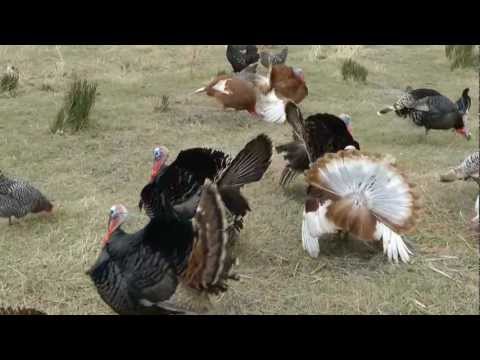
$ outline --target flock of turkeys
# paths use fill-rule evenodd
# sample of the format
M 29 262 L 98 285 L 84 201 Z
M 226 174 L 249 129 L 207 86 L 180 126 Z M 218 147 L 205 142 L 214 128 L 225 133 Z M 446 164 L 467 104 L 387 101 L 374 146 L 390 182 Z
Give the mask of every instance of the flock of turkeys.
M 169 150 L 162 146 L 154 148 L 150 180 L 140 193 L 139 207 L 149 218 L 148 225 L 134 233 L 128 234 L 121 228 L 128 216 L 128 210 L 121 204 L 113 205 L 110 210 L 107 233 L 102 240 L 102 248 L 97 260 L 87 272 L 103 301 L 119 314 L 194 314 L 187 309 L 178 308 L 174 297 L 180 285 L 198 297 L 221 293 L 228 289 L 228 282 L 239 278 L 233 270 L 237 262 L 235 250 L 247 213 L 251 210 L 248 199 L 240 192 L 243 186 L 260 181 L 270 165 L 272 154 L 272 140 L 262 133 L 252 140 L 234 157 L 217 150 L 199 147 L 181 151 L 174 161 L 168 162 Z M 329 238 L 343 234 L 360 241 L 378 243 L 390 261 L 408 262 L 413 254 L 402 235 L 413 228 L 418 217 L 418 198 L 404 174 L 396 167 L 391 157 L 365 154 L 353 136 L 350 115 L 319 113 L 303 118 L 299 105 L 309 94 L 302 69 L 286 65 L 288 47 L 277 53 L 259 52 L 256 45 L 227 45 L 226 56 L 233 69 L 233 74 L 216 76 L 212 81 L 195 91 L 213 97 L 225 107 L 248 112 L 253 116 L 271 123 L 288 123 L 292 129 L 292 141 L 275 147 L 276 151 L 284 157 L 285 166 L 279 177 L 281 186 L 286 188 L 297 175 L 305 174 L 306 192 L 301 230 L 302 246 L 312 258 L 319 256 L 321 243 Z M 455 103 L 433 89 L 413 89 L 409 87 L 395 103 L 379 111 L 377 115 L 384 115 L 392 111 L 399 117 L 408 118 L 426 131 L 452 129 L 469 140 L 468 115 L 471 103 L 467 87 Z M 44 195 L 23 180 L 12 179 L 0 172 L 0 218 L 21 218 L 30 213 L 51 212 L 54 206 Z M 441 181 L 448 181 L 472 179 L 479 183 L 479 154 L 477 150 L 458 166 L 441 176 Z M 0 309 L 0 314 L 42 314 L 35 309 Z M 478 232 L 478 196 L 475 203 L 476 217 L 471 221 Z M 266 71 L 263 76 L 257 71 L 259 61 Z

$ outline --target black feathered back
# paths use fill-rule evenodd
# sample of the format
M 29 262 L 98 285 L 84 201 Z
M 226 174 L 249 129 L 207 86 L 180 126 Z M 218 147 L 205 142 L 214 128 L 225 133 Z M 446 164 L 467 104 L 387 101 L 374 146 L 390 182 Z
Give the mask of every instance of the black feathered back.
M 278 153 L 282 153 L 287 164 L 281 174 L 280 185 L 285 186 L 294 179 L 296 175 L 308 169 L 310 164 L 327 153 L 336 152 L 350 145 L 360 150 L 360 145 L 350 134 L 344 121 L 337 116 L 325 113 L 321 113 L 310 116 L 304 120 L 301 112 L 297 105 L 290 101 L 286 106 L 287 121 L 293 128 L 294 141 L 289 143 L 277 146 L 276 149 Z
M 256 45 L 228 45 L 227 47 L 226 56 L 234 71 L 236 73 L 241 71 L 251 64 L 258 62 L 259 58 L 258 50 Z

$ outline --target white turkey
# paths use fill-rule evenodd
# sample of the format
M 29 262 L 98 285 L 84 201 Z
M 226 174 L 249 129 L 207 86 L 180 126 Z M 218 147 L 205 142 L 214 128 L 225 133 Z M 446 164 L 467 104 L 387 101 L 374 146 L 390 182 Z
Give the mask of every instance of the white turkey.
M 398 170 L 383 158 L 363 154 L 356 150 L 343 150 L 333 154 L 327 154 L 315 162 L 305 175 L 306 181 L 309 186 L 303 214 L 302 231 L 303 248 L 314 258 L 320 254 L 321 242 L 332 234 L 347 233 L 353 238 L 367 242 L 381 242 L 385 253 L 391 262 L 409 262 L 412 252 L 405 243 L 401 235 L 414 227 L 418 208 L 417 197 L 412 190 L 412 186 Z

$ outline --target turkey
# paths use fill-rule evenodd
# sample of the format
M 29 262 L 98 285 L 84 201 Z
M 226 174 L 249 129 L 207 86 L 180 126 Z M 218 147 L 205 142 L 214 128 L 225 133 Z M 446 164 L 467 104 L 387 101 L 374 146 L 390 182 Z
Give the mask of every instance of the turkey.
M 240 191 L 243 186 L 260 180 L 270 165 L 272 153 L 272 142 L 268 136 L 261 134 L 249 142 L 233 159 L 228 155 L 220 151 L 206 148 L 193 148 L 181 151 L 173 162 L 167 166 L 168 149 L 164 147 L 157 147 L 154 151 L 154 162 L 150 181 L 141 192 L 140 209 L 144 208 L 149 217 L 172 212 L 177 217 L 189 219 L 194 216 L 204 182 L 208 179 L 216 183 L 221 197 L 230 214 L 234 217 L 236 226 L 241 227 L 242 219 L 250 209 L 249 203 Z
M 19 71 L 16 67 L 12 65 L 8 65 L 5 72 L 0 81 L 0 93 L 3 92 L 8 91 L 11 96 L 13 96 L 18 85 L 19 77 Z
M 237 278 L 231 272 L 234 261 L 230 256 L 229 245 L 230 238 L 223 208 L 216 186 L 207 182 L 203 189 L 198 209 L 192 220 L 180 220 L 160 216 L 152 219 L 143 229 L 131 234 L 125 232 L 120 228 L 127 218 L 128 212 L 122 204 L 111 207 L 107 233 L 102 242 L 102 250 L 96 262 L 87 272 L 94 284 L 101 298 L 112 310 L 121 315 L 134 314 L 193 314 L 177 307 L 173 300 L 179 283 L 201 295 L 216 294 L 227 291 L 227 280 Z
M 283 65 L 273 65 L 269 70 L 267 77 L 259 80 L 258 82 L 263 92 L 268 92 L 274 90 L 276 95 L 280 98 L 292 101 L 297 104 L 300 104 L 308 94 L 308 88 L 305 82 L 304 71 L 300 68 L 296 68 Z
M 271 54 L 263 50 L 260 54 L 260 61 L 262 65 L 266 68 L 269 68 L 271 64 L 272 65 L 281 65 L 285 64 L 288 54 L 288 47 L 284 47 L 281 52 L 277 54 Z
M 463 160 L 461 164 L 444 174 L 440 175 L 440 180 L 444 182 L 451 182 L 457 180 L 473 180 L 480 185 L 480 151 L 477 150 L 469 155 Z M 472 226 L 475 231 L 479 231 L 478 209 L 478 205 L 479 200 L 477 195 L 475 206 L 476 216 L 472 220 Z
M 250 65 L 258 62 L 259 58 L 258 50 L 256 45 L 227 45 L 226 55 L 227 59 L 231 65 L 235 73 L 240 72 Z
M 381 242 L 385 253 L 390 261 L 398 263 L 398 261 L 409 262 L 412 253 L 400 235 L 412 229 L 417 218 L 417 197 L 412 191 L 412 187 L 398 170 L 382 158 L 365 155 L 356 150 L 342 150 L 334 154 L 327 154 L 315 162 L 305 175 L 306 181 L 309 187 L 303 213 L 302 230 L 302 247 L 313 257 L 318 257 L 320 250 L 320 242 L 328 238 L 329 234 L 347 233 L 355 239 L 367 242 Z
M 342 150 L 349 146 L 360 150 L 360 144 L 351 136 L 351 117 L 343 113 L 338 117 L 325 113 L 321 113 L 310 116 L 304 121 L 300 110 L 293 102 L 289 102 L 286 106 L 287 122 L 293 127 L 293 141 L 276 147 L 277 153 L 282 154 L 287 163 L 281 174 L 280 184 L 284 187 L 288 185 L 297 175 L 309 169 L 311 163 L 322 156 L 326 153 L 335 152 Z
M 32 308 L 19 307 L 15 308 L 11 307 L 0 307 L 0 316 L 3 315 L 21 315 L 25 316 L 38 315 L 48 315 L 42 311 Z
M 39 213 L 44 211 L 50 213 L 54 207 L 48 199 L 38 190 L 24 181 L 17 179 L 11 179 L 6 176 L 0 171 L 0 217 L 5 217 L 9 219 L 9 224 L 12 225 L 12 217 L 21 218 L 25 216 L 29 213 Z
M 471 179 L 475 181 L 480 185 L 480 177 L 479 173 L 480 169 L 480 157 L 478 149 L 465 158 L 460 165 L 452 169 L 448 173 L 440 175 L 440 180 L 444 182 L 449 182 L 457 180 L 466 180 Z
M 251 114 L 271 123 L 283 123 L 285 120 L 285 104 L 289 99 L 299 104 L 308 94 L 308 89 L 305 83 L 304 75 L 302 69 L 289 67 L 282 65 L 277 65 L 270 67 L 267 77 L 256 73 L 256 63 L 246 68 L 239 73 L 234 75 L 220 75 L 213 79 L 208 85 L 196 90 L 193 94 L 205 93 L 209 96 L 215 98 L 223 105 L 224 109 L 231 108 L 237 110 L 246 110 Z
M 416 125 L 425 128 L 425 136 L 430 129 L 442 130 L 453 129 L 468 140 L 472 137 L 468 127 L 468 114 L 471 104 L 471 100 L 468 94 L 469 88 L 464 89 L 460 98 L 456 103 L 434 90 L 428 89 L 419 89 L 413 90 L 407 87 L 407 92 L 393 105 L 379 111 L 377 115 L 383 115 L 393 110 L 397 115 L 404 118 L 408 116 Z

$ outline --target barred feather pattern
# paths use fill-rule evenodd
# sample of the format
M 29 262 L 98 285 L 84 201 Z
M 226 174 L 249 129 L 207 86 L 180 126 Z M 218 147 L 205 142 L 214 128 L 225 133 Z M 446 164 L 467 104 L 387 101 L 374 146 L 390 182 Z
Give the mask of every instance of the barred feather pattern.
M 321 217 L 324 224 L 329 224 L 319 227 L 332 231 L 333 229 L 346 231 L 359 238 L 367 241 L 382 240 L 388 259 L 397 262 L 400 258 L 404 263 L 409 261 L 411 253 L 398 233 L 403 233 L 413 229 L 418 208 L 417 197 L 412 190 L 412 186 L 397 169 L 382 159 L 366 155 L 354 150 L 352 151 L 340 151 L 335 154 L 328 154 L 318 160 L 306 174 L 306 182 L 331 201 Z M 313 237 L 319 237 L 318 233 L 311 233 Z
M 35 213 L 43 211 L 50 211 L 52 207 L 51 203 L 49 202 L 41 192 L 23 180 L 8 178 L 0 172 L 0 217 L 12 217 L 21 218 L 25 216 L 29 213 Z
M 405 118 L 412 113 L 412 109 L 416 102 L 421 99 L 428 96 L 439 96 L 441 95 L 438 91 L 430 89 L 416 89 L 414 90 L 408 87 L 405 93 L 391 106 L 381 110 L 377 113 L 380 115 L 387 113 L 394 110 L 397 116 Z
M 444 182 L 449 182 L 457 180 L 465 180 L 472 179 L 480 184 L 480 174 L 479 176 L 480 166 L 479 151 L 475 151 L 466 157 L 459 166 L 455 167 L 451 169 L 447 172 L 440 175 L 440 180 Z
M 478 178 L 480 169 L 480 158 L 479 151 L 475 151 L 464 159 L 464 161 L 455 169 L 456 175 L 457 173 L 457 178 L 463 179 L 474 178 Z

